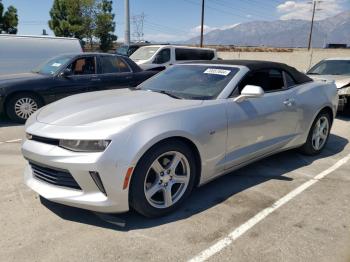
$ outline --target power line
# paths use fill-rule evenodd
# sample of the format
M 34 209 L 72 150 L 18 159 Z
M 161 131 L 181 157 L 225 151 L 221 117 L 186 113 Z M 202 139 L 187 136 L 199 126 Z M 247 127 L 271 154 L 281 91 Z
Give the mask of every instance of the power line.
M 163 29 L 168 31 L 167 32 L 171 31 L 175 31 L 181 33 L 188 33 L 187 31 L 177 28 L 168 26 L 166 25 L 158 24 L 154 22 L 147 19 L 145 19 L 145 23 L 147 23 L 147 24 L 161 28 L 165 28 Z
M 248 18 L 250 18 L 246 15 L 250 15 L 252 14 L 258 16 L 256 17 L 260 17 L 262 13 L 263 14 L 267 16 L 271 16 L 271 13 L 265 12 L 266 11 L 262 12 L 260 11 L 259 13 L 251 9 L 246 8 L 241 6 L 239 7 L 230 5 L 233 3 L 228 3 L 227 1 L 221 0 L 211 0 L 213 4 L 215 4 L 221 6 L 225 8 L 228 8 L 239 11 L 240 13 L 244 15 Z
M 234 17 L 239 17 L 246 20 L 247 19 L 248 19 L 247 17 L 236 14 L 237 13 L 229 12 L 230 11 L 220 9 L 207 4 L 206 3 L 206 7 L 209 7 L 210 10 L 216 11 L 222 14 L 226 14 L 226 15 L 231 17 L 236 16 Z M 190 0 L 182 0 L 189 3 L 190 3 L 194 5 L 202 5 L 196 2 L 194 2 Z

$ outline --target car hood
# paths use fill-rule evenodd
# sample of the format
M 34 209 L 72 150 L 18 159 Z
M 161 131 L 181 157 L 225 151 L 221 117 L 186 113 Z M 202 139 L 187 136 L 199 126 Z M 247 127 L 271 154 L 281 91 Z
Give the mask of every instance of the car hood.
M 0 75 L 0 84 L 1 82 L 14 81 L 26 81 L 31 79 L 46 78 L 46 76 L 44 75 L 39 74 L 35 73 L 22 73 L 18 74 L 14 74 L 4 75 Z
M 19 82 L 23 82 L 33 80 L 47 78 L 47 76 L 35 73 L 20 73 L 18 74 L 12 74 L 4 75 L 0 75 L 0 85 L 3 84 L 10 84 Z
M 341 88 L 350 83 L 350 75 L 307 75 L 314 80 L 327 81 L 335 81 L 335 83 L 338 89 Z
M 160 114 L 170 110 L 176 110 L 182 108 L 189 107 L 202 104 L 202 100 L 189 100 L 175 99 L 164 94 L 148 91 L 123 89 L 121 90 L 116 90 L 93 92 L 72 96 L 58 101 L 43 108 L 37 115 L 37 121 L 42 123 L 54 125 L 67 126 L 80 126 L 94 124 L 101 121 L 122 118 L 124 122 L 132 122 L 146 115 L 153 114 Z

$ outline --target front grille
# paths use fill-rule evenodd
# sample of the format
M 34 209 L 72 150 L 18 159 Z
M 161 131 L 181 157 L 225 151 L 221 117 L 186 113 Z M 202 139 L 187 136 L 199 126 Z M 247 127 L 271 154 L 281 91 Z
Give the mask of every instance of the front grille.
M 59 140 L 57 139 L 47 138 L 34 135 L 32 135 L 31 138 L 31 140 L 36 141 L 42 143 L 58 146 L 59 144 Z
M 69 172 L 65 170 L 55 169 L 42 166 L 37 164 L 38 163 L 29 162 L 33 172 L 33 176 L 37 179 L 53 185 L 70 188 L 82 190 L 78 184 Z

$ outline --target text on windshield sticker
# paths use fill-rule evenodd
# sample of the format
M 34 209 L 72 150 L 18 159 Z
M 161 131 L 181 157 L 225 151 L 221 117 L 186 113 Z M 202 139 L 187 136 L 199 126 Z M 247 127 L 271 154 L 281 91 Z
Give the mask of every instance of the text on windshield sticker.
M 218 69 L 214 68 L 209 68 L 205 70 L 204 73 L 206 74 L 210 74 L 221 75 L 226 76 L 230 74 L 231 72 L 231 70 Z

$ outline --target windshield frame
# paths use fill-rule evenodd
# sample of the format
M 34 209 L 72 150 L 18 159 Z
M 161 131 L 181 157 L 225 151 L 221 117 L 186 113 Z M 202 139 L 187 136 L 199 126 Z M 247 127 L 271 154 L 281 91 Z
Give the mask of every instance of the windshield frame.
M 192 63 L 186 62 L 184 63 L 180 63 L 172 66 L 164 70 L 163 72 L 173 67 L 180 66 L 195 66 L 216 67 L 223 67 L 237 69 L 237 71 L 232 77 L 226 85 L 221 91 L 219 94 L 209 99 L 194 99 L 182 98 L 188 100 L 193 100 L 212 101 L 222 99 L 231 99 L 230 95 L 236 87 L 242 78 L 249 70 L 247 67 L 239 65 L 221 64 L 199 63 Z M 156 74 L 139 85 L 138 85 L 136 89 L 138 90 L 149 91 L 154 91 L 150 89 L 143 89 L 143 85 L 150 81 L 154 78 L 159 74 Z M 179 93 L 174 92 L 174 95 L 177 95 Z M 157 91 L 156 89 L 155 92 Z
M 307 74 L 312 75 L 316 75 L 314 76 L 320 75 L 324 75 L 341 76 L 350 76 L 350 70 L 348 74 L 321 74 L 313 72 L 316 69 L 323 64 L 329 62 L 337 62 L 346 61 L 350 63 L 350 59 L 326 59 L 319 62 L 312 67 L 307 71 Z
M 61 54 L 63 55 L 56 56 L 49 59 L 39 65 L 33 69 L 32 68 L 31 72 L 46 76 L 56 76 L 60 74 L 71 62 L 74 59 L 79 56 L 77 56 L 72 54 Z M 63 58 L 63 57 L 67 57 L 69 59 L 64 63 L 63 63 L 58 67 L 57 71 L 53 74 L 47 74 L 40 72 L 41 69 L 50 62 L 56 59 Z
M 164 46 L 143 46 L 139 48 L 134 52 L 134 53 L 130 55 L 130 59 L 131 59 L 136 62 L 139 61 L 147 61 L 152 60 L 155 56 L 163 47 Z M 146 49 L 147 48 L 157 48 L 154 52 L 152 56 L 149 57 L 144 59 L 140 59 L 133 57 L 138 52 L 140 52 Z

